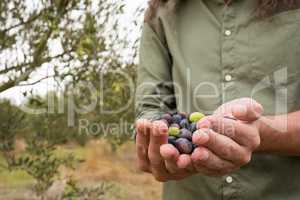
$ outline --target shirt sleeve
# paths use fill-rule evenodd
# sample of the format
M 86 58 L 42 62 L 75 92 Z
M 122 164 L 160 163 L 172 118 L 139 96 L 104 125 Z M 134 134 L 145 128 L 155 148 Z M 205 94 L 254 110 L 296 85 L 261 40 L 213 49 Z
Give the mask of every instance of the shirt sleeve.
M 137 74 L 136 106 L 136 119 L 144 118 L 143 119 L 155 120 L 159 118 L 162 113 L 175 111 L 176 107 L 176 102 L 174 94 L 174 88 L 172 78 L 172 60 L 166 45 L 164 45 L 162 41 L 149 24 L 144 23 L 140 45 L 140 63 L 138 67 Z

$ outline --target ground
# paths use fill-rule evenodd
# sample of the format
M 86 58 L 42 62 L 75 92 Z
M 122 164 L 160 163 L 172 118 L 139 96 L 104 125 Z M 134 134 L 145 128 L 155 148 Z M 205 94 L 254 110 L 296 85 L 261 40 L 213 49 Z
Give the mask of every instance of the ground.
M 61 181 L 57 182 L 50 192 L 54 191 L 58 191 L 65 178 L 71 175 L 83 186 L 91 186 L 96 185 L 100 182 L 104 181 L 113 185 L 114 185 L 114 189 L 110 192 L 108 200 L 155 200 L 160 199 L 161 193 L 161 185 L 152 178 L 151 175 L 139 172 L 136 168 L 135 159 L 134 144 L 129 142 L 118 149 L 116 153 L 111 152 L 108 145 L 103 141 L 97 140 L 89 142 L 86 146 L 82 147 L 71 144 L 69 145 L 59 146 L 57 151 L 60 155 L 68 153 L 73 153 L 76 157 L 82 161 L 73 172 L 63 168 L 60 169 L 61 175 Z M 10 172 L 6 171 L 0 171 L 0 200 L 32 200 L 32 193 L 30 189 L 33 183 L 33 181 L 25 172 L 21 171 Z

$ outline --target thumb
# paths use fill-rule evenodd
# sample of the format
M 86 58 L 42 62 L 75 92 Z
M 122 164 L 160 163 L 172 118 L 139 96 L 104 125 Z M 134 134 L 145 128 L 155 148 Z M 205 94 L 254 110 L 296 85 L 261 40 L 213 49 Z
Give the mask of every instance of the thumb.
M 235 118 L 239 120 L 250 122 L 257 120 L 262 114 L 263 112 L 263 108 L 261 104 L 252 99 L 251 101 L 247 101 L 242 103 L 239 103 L 233 106 L 232 109 L 232 113 Z

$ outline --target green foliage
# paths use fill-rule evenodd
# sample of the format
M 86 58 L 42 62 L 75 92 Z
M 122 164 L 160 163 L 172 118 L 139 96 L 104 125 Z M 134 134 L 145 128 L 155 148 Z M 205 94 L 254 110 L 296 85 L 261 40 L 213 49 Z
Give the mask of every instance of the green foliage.
M 35 137 L 36 133 L 43 133 L 43 138 L 53 145 L 62 144 L 69 142 L 75 142 L 83 146 L 88 139 L 88 136 L 83 134 L 79 134 L 77 126 L 73 127 L 68 127 L 68 114 L 66 111 L 60 112 L 58 107 L 61 104 L 63 108 L 67 108 L 67 101 L 61 97 L 58 97 L 54 92 L 49 92 L 46 96 L 42 97 L 38 96 L 31 96 L 28 100 L 26 106 L 32 109 L 45 109 L 46 112 L 39 114 L 35 114 L 27 115 L 28 123 L 30 129 L 24 137 L 29 138 Z M 49 102 L 49 101 L 53 101 L 53 105 Z
M 62 199 L 63 200 L 104 200 L 107 193 L 108 192 L 114 187 L 112 186 L 114 185 L 103 182 L 93 187 L 80 187 L 77 182 L 73 179 L 71 177 L 67 183 L 67 187 L 66 185 Z
M 54 0 L 36 1 L 2 0 L 0 4 L 0 93 L 16 86 L 24 85 L 31 86 L 48 79 L 60 86 L 62 90 L 63 98 L 53 91 L 42 97 L 38 96 L 28 96 L 28 92 L 24 93 L 27 98 L 26 106 L 36 109 L 46 109 L 42 114 L 32 114 L 24 113 L 7 101 L 0 102 L 0 152 L 4 157 L 7 164 L 0 166 L 12 170 L 17 168 L 26 171 L 36 182 L 33 190 L 43 199 L 45 192 L 59 176 L 59 167 L 72 165 L 76 162 L 72 156 L 60 157 L 54 154 L 56 145 L 71 142 L 76 142 L 82 145 L 93 135 L 79 134 L 77 119 L 87 119 L 91 123 L 97 123 L 106 128 L 94 137 L 103 137 L 108 140 L 113 151 L 132 137 L 129 124 L 134 122 L 134 114 L 133 89 L 135 82 L 136 65 L 134 61 L 137 55 L 137 41 L 130 45 L 127 38 L 119 35 L 120 29 L 119 20 L 124 8 L 124 0 Z M 74 104 L 79 105 L 87 105 L 92 101 L 98 101 L 96 108 L 90 112 L 82 114 L 75 113 L 75 126 L 68 127 L 68 94 L 72 90 L 70 86 L 76 87 L 83 82 L 91 83 L 98 92 L 92 93 L 84 88 L 79 88 L 79 92 L 74 95 Z M 103 186 L 92 189 L 82 189 L 77 185 L 69 183 L 65 199 L 101 199 L 108 188 Z M 27 148 L 20 155 L 15 152 L 15 142 L 18 137 L 25 137 Z M 46 65 L 48 73 L 36 79 L 34 73 L 42 71 Z M 131 54 L 124 59 L 122 52 L 125 48 Z M 49 101 L 48 96 L 53 97 L 53 105 Z M 59 108 L 59 101 L 64 109 Z M 142 9 L 137 11 L 142 14 Z
M 25 116 L 17 107 L 12 105 L 8 100 L 4 100 L 0 102 L 0 123 L 1 121 L 0 128 L 0 152 L 4 157 L 7 163 L 8 164 L 4 166 L 0 166 L 0 167 L 10 169 L 14 166 L 15 162 L 15 156 L 14 152 L 15 146 L 15 141 L 17 133 L 18 132 L 24 127 L 24 122 Z
M 21 156 L 16 163 L 17 168 L 23 170 L 29 174 L 36 182 L 34 186 L 34 191 L 41 199 L 45 199 L 45 193 L 52 185 L 54 181 L 58 177 L 59 173 L 58 169 L 61 166 L 65 166 L 69 167 L 74 168 L 76 161 L 73 155 L 69 154 L 64 157 L 59 157 L 54 154 L 55 147 L 47 142 L 40 134 L 35 138 L 31 138 L 27 141 L 28 145 L 26 149 L 26 154 Z
M 35 84 L 47 78 L 55 78 L 58 82 L 67 81 L 77 82 L 86 76 L 86 72 L 96 69 L 111 65 L 111 58 L 116 59 L 120 59 L 120 53 L 117 49 L 125 48 L 128 42 L 126 38 L 120 38 L 116 32 L 119 31 L 119 17 L 123 12 L 124 4 L 124 0 L 56 0 L 34 1 L 2 0 L 0 4 L 0 55 L 1 62 L 0 75 L 1 79 L 0 84 L 0 92 L 19 85 L 30 84 Z M 32 74 L 40 69 L 46 63 L 51 76 L 46 75 L 38 80 L 31 80 Z M 11 59 L 13 55 L 17 59 Z M 55 50 L 52 46 L 56 46 Z M 1 54 L 5 50 L 5 54 Z
M 33 85 L 50 78 L 62 87 L 65 99 L 70 91 L 70 85 L 75 86 L 85 81 L 91 83 L 97 90 L 97 94 L 91 94 L 83 89 L 76 96 L 74 100 L 76 104 L 83 105 L 95 100 L 99 102 L 96 109 L 87 114 L 81 115 L 76 114 L 75 119 L 83 118 L 88 119 L 91 123 L 96 122 L 106 126 L 125 120 L 131 124 L 134 120 L 134 102 L 132 101 L 136 67 L 134 61 L 137 55 L 137 41 L 132 45 L 125 36 L 120 37 L 119 33 L 131 30 L 121 30 L 119 21 L 124 9 L 124 0 L 73 0 L 57 0 L 35 1 L 3 0 L 0 4 L 0 84 L 0 92 L 19 85 Z M 48 136 L 49 143 L 59 144 L 74 140 L 82 145 L 89 137 L 83 134 L 78 134 L 78 127 L 68 127 L 67 109 L 60 113 L 56 107 L 54 112 L 32 116 L 28 116 L 28 122 L 33 130 L 37 130 Z M 122 132 L 109 130 L 103 131 L 99 135 L 108 135 L 108 139 L 112 144 L 113 148 L 132 137 L 127 133 Z M 48 103 L 46 98 L 28 97 L 28 107 L 43 108 L 47 109 Z M 31 80 L 32 74 L 39 71 L 42 67 L 47 65 L 48 75 L 37 80 Z M 125 59 L 121 52 L 125 50 L 132 53 Z M 25 137 L 31 137 L 31 130 L 27 130 Z M 68 107 L 66 98 L 64 102 L 64 108 Z M 10 59 L 13 57 L 8 55 L 15 55 L 17 59 Z M 142 9 L 136 11 L 142 14 Z M 105 111 L 118 111 L 111 113 Z M 59 98 L 55 97 L 57 102 Z

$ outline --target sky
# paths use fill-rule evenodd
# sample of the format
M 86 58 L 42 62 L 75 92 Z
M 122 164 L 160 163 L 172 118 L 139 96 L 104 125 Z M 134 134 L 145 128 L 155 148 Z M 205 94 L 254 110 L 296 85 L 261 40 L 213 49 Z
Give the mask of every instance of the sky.
M 42 95 L 47 93 L 47 91 L 56 90 L 57 90 L 57 86 L 53 80 L 52 79 L 48 79 L 46 80 L 33 86 L 29 86 L 15 87 L 0 93 L 0 99 L 4 98 L 9 99 L 15 104 L 19 105 L 23 102 L 25 98 L 24 99 L 23 93 L 27 91 L 31 91 L 35 94 L 40 94 Z M 126 4 L 124 11 L 125 12 L 121 20 L 122 26 L 128 27 L 132 26 L 131 22 L 134 17 L 134 12 L 138 6 L 142 5 L 146 5 L 147 1 L 148 0 L 125 0 Z M 32 80 L 37 80 L 42 77 L 45 77 L 45 75 L 51 75 L 52 71 L 51 69 L 50 71 L 51 66 L 47 65 L 43 65 L 41 69 L 36 72 L 32 75 Z M 53 49 L 53 52 L 59 52 L 61 47 L 59 47 L 61 46 L 54 41 L 51 44 L 51 49 Z M 133 39 L 137 37 L 138 31 L 134 31 L 131 36 Z M 27 2 L 31 2 L 33 1 L 29 1 Z

